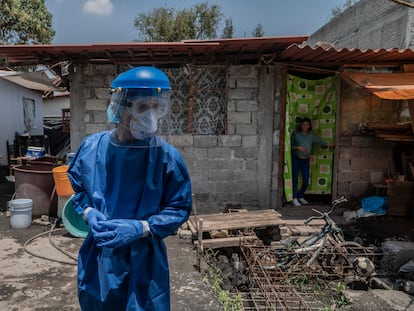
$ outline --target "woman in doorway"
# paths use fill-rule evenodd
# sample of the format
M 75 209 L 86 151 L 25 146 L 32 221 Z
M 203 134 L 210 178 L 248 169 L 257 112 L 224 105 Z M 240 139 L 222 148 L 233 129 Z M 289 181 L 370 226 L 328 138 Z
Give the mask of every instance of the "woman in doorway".
M 293 202 L 292 200 L 293 205 L 299 207 L 299 206 L 308 204 L 304 197 L 305 192 L 308 186 L 309 182 L 310 159 L 312 150 L 312 144 L 319 144 L 323 149 L 335 145 L 333 144 L 328 144 L 312 133 L 312 126 L 311 121 L 307 116 L 301 119 L 299 131 L 295 131 L 292 135 L 292 164 Z M 300 191 L 298 193 L 297 185 L 298 187 L 299 174 L 302 174 L 302 183 Z

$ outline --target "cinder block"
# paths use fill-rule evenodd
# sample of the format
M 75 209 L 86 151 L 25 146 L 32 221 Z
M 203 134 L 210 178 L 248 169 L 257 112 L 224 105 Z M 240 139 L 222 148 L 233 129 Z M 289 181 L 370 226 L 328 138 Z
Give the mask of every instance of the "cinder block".
M 106 123 L 107 121 L 107 116 L 106 111 L 89 111 L 89 113 L 91 116 L 92 117 L 91 122 L 98 123 Z
M 231 153 L 231 149 L 228 147 L 212 147 L 207 149 L 207 157 L 210 159 L 230 159 L 232 154 Z
M 92 134 L 94 133 L 103 131 L 108 129 L 108 124 L 106 123 L 89 123 L 85 124 L 85 131 L 86 135 Z
M 259 79 L 258 79 L 255 77 L 249 78 L 251 77 L 239 77 L 235 82 L 235 86 L 238 88 L 258 88 L 259 84 Z
M 241 146 L 242 144 L 242 136 L 240 135 L 221 135 L 219 136 L 218 137 L 218 146 L 230 147 L 235 146 Z
M 354 196 L 361 196 L 365 194 L 367 192 L 369 183 L 363 182 L 354 182 L 350 184 L 350 193 Z
M 254 135 L 246 135 L 242 136 L 242 146 L 243 148 L 256 147 L 258 142 L 258 137 Z
M 250 124 L 252 121 L 252 117 L 250 112 L 228 112 L 227 117 L 229 125 L 230 124 Z
M 360 179 L 360 172 L 358 171 L 346 171 L 341 173 L 341 181 L 344 182 L 348 182 L 359 181 Z
M 241 89 L 237 88 L 238 89 L 229 89 L 228 92 L 228 99 L 231 100 L 239 99 L 244 100 L 252 100 L 256 98 L 257 98 L 258 92 L 258 90 L 254 88 L 253 89 L 249 89 L 245 88 Z
M 352 146 L 359 147 L 370 147 L 375 145 L 375 138 L 373 137 L 369 137 L 363 136 L 365 137 L 359 136 L 353 136 L 352 139 Z
M 229 76 L 232 77 L 237 77 L 244 76 L 244 77 L 248 76 L 253 77 L 257 77 L 258 75 L 257 69 L 256 66 L 252 65 L 240 65 L 238 66 L 230 66 L 229 69 Z
M 235 102 L 236 106 L 236 111 L 242 112 L 245 111 L 251 111 L 251 112 L 260 110 L 259 109 L 258 104 L 256 100 L 239 100 Z
M 279 130 L 275 130 L 273 133 L 273 137 L 272 142 L 273 146 L 279 146 L 280 142 L 280 132 Z
M 241 135 L 257 135 L 257 125 L 253 124 L 236 124 L 236 132 L 234 133 Z
M 232 112 L 236 111 L 237 103 L 236 105 L 237 101 L 238 100 L 229 100 L 227 103 L 227 110 L 228 112 Z
M 234 157 L 237 158 L 241 158 L 248 159 L 246 158 L 255 159 L 257 155 L 257 153 L 256 148 L 235 148 L 234 151 Z
M 186 134 L 184 135 L 171 135 L 169 136 L 169 140 L 172 145 L 177 146 L 184 147 L 193 146 L 193 136 L 191 135 Z
M 217 146 L 217 142 L 218 140 L 217 136 L 209 135 L 195 135 L 193 139 L 194 139 L 194 146 L 197 147 L 210 147 Z
M 338 178 L 340 181 L 338 183 L 338 194 L 341 195 L 345 195 L 345 196 L 350 193 L 350 182 L 344 182 L 341 178 L 341 172 L 338 177 Z
M 234 180 L 235 178 L 235 176 L 233 170 L 223 170 L 219 169 L 221 170 L 209 170 L 209 180 L 212 181 L 223 181 Z
M 108 105 L 108 101 L 103 99 L 87 99 L 86 102 L 85 106 L 86 110 L 99 110 L 106 111 L 107 105 Z
M 109 89 L 107 88 L 95 88 L 94 90 L 96 98 L 98 99 L 102 99 L 109 100 L 111 96 L 110 97 Z

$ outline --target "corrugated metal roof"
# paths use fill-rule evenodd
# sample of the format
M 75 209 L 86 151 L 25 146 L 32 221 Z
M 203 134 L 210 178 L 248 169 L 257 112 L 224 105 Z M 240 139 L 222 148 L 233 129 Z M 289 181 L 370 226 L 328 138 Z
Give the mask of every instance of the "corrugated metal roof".
M 368 49 L 364 50 L 356 49 L 349 49 L 345 48 L 337 49 L 333 47 L 328 48 L 320 46 L 315 47 L 307 46 L 301 46 L 297 44 L 293 44 L 277 55 L 280 61 L 286 62 L 311 64 L 314 66 L 324 66 L 335 65 L 335 66 L 347 64 L 365 64 L 410 63 L 414 62 L 414 50 L 410 49 L 401 50 L 395 49 L 380 49 L 376 50 Z
M 6 59 L 8 65 L 54 64 L 61 61 L 107 63 L 137 63 L 202 62 L 214 63 L 219 62 L 257 62 L 263 54 L 278 53 L 292 44 L 302 43 L 308 36 L 294 36 L 292 37 L 271 37 L 236 39 L 200 40 L 193 40 L 178 42 L 149 42 L 94 44 L 66 45 L 6 45 L 0 46 L 0 57 Z
M 146 42 L 91 44 L 45 45 L 0 45 L 0 57 L 6 59 L 5 65 L 16 66 L 43 64 L 48 65 L 57 63 L 62 61 L 100 63 L 160 64 L 165 63 L 205 63 L 209 64 L 222 63 L 258 63 L 265 55 L 271 62 L 283 62 L 293 64 L 305 64 L 314 67 L 334 67 L 346 64 L 398 64 L 414 62 L 414 50 L 408 49 L 403 50 L 393 49 L 365 50 L 341 48 L 337 49 L 332 46 L 304 46 L 303 42 L 307 39 L 307 35 L 287 37 L 236 38 L 228 39 L 206 40 L 190 40 L 179 42 Z

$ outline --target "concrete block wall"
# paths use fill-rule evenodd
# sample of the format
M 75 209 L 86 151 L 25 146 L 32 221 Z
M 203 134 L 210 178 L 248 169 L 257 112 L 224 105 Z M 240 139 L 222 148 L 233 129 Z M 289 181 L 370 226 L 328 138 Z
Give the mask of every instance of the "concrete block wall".
M 71 93 L 70 98 L 71 120 L 71 150 L 75 151 L 84 137 L 93 133 L 109 129 L 114 126 L 107 124 L 106 109 L 109 103 L 110 98 L 109 93 L 109 87 L 116 74 L 116 68 L 112 65 L 94 65 L 79 65 L 75 67 L 75 71 L 70 75 Z
M 170 135 L 169 140 L 182 154 L 191 176 L 193 191 L 195 195 L 197 212 L 201 214 L 221 212 L 227 204 L 241 205 L 247 209 L 270 208 L 271 202 L 270 198 L 271 176 L 277 175 L 277 169 L 272 169 L 272 161 L 277 160 L 273 158 L 272 152 L 276 144 L 278 149 L 278 134 L 273 132 L 274 118 L 274 95 L 275 69 L 262 70 L 256 65 L 229 66 L 228 73 L 227 108 L 227 132 L 223 135 Z M 111 65 L 89 65 L 76 66 L 76 71 L 73 75 L 71 89 L 71 138 L 71 144 L 72 150 L 76 150 L 83 137 L 94 132 L 109 129 L 106 119 L 106 108 L 109 102 L 108 87 L 115 76 L 116 68 Z
M 397 48 L 404 49 L 414 46 L 413 19 L 413 14 L 407 6 L 397 4 L 387 0 L 360 0 L 353 6 L 346 10 L 341 14 L 330 21 L 311 35 L 307 40 L 306 44 L 313 46 L 318 42 L 329 42 L 334 44 L 336 48 L 355 48 L 364 49 Z
M 344 136 L 339 139 L 338 147 L 339 155 L 337 171 L 338 179 L 338 196 L 343 195 L 352 200 L 357 200 L 369 194 L 370 189 L 371 172 L 382 172 L 385 178 L 389 171 L 394 169 L 389 166 L 394 164 L 393 155 L 393 148 L 395 148 L 395 143 L 376 138 L 372 136 Z

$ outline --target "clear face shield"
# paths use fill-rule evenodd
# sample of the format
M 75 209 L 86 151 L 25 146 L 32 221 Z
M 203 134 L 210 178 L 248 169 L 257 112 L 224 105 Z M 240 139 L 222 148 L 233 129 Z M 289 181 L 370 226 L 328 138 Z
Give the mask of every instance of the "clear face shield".
M 156 136 L 160 136 L 167 140 L 169 136 L 170 120 L 170 103 L 168 90 L 154 89 L 129 89 L 125 90 L 117 90 L 112 93 L 111 101 L 107 109 L 108 122 L 118 124 L 117 129 L 113 132 L 112 141 L 119 145 L 124 145 L 130 147 L 150 147 L 158 145 L 159 140 Z

